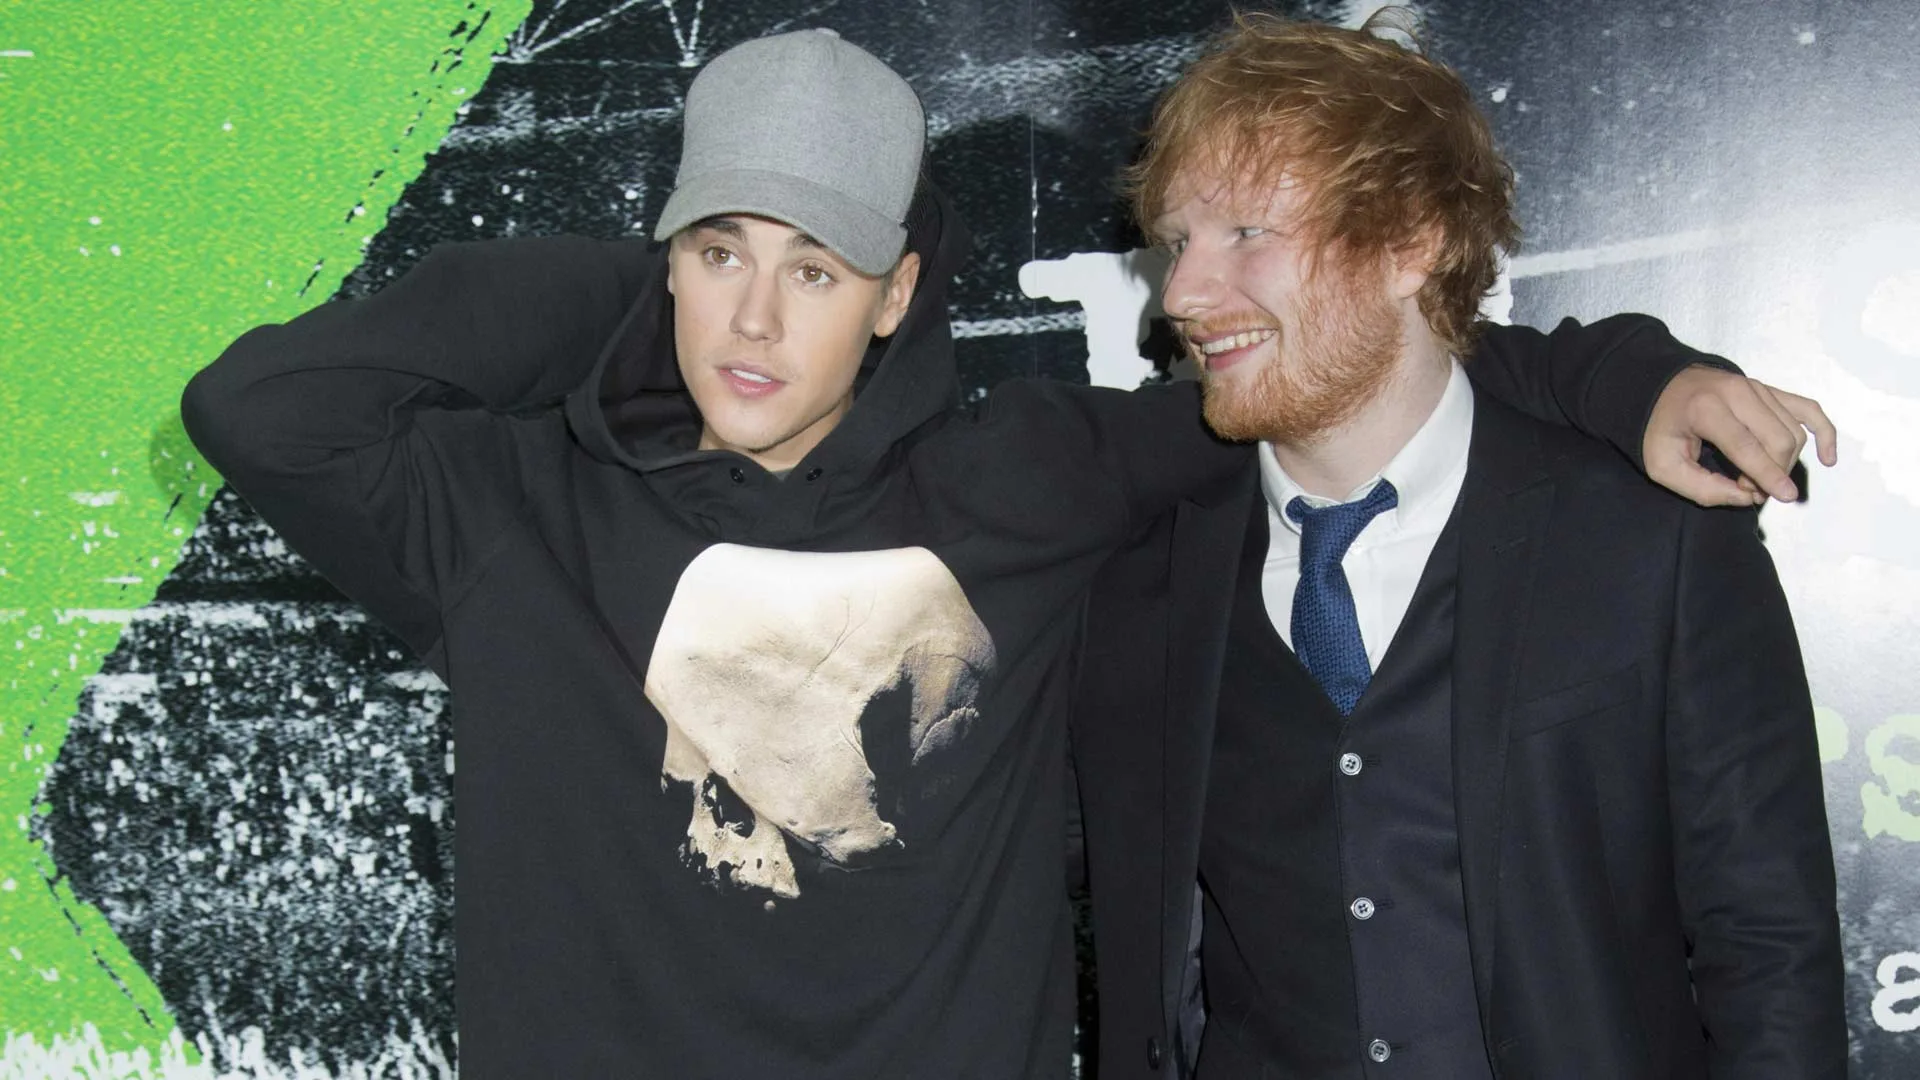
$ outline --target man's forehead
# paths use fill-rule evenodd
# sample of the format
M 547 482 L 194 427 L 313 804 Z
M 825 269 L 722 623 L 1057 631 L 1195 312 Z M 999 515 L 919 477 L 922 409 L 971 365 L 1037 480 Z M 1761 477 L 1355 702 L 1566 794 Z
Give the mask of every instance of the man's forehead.
M 1199 213 L 1224 214 L 1250 221 L 1276 223 L 1291 218 L 1305 198 L 1304 181 L 1288 169 L 1261 170 L 1248 166 L 1234 168 L 1215 161 L 1203 161 L 1186 166 L 1176 172 L 1162 200 L 1162 222 Z
M 831 249 L 816 237 L 790 224 L 775 218 L 750 213 L 729 213 L 706 217 L 691 224 L 683 232 L 689 235 L 705 231 L 717 232 L 730 236 L 744 238 L 750 233 L 795 248 L 817 249 L 831 254 Z

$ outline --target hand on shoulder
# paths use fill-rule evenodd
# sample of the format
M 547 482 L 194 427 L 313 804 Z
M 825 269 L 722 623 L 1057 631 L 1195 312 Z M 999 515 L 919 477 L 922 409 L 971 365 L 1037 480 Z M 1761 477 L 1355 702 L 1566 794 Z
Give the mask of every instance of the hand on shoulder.
M 1818 402 L 1729 371 L 1696 364 L 1674 377 L 1660 396 L 1647 425 L 1642 449 L 1647 475 L 1664 486 L 1704 506 L 1748 506 L 1761 504 L 1769 497 L 1796 502 L 1801 495 L 1788 474 L 1812 433 L 1820 462 L 1830 467 L 1837 462 L 1836 429 Z M 1698 463 L 1702 443 L 1712 443 L 1742 475 L 1736 480 L 1717 474 Z

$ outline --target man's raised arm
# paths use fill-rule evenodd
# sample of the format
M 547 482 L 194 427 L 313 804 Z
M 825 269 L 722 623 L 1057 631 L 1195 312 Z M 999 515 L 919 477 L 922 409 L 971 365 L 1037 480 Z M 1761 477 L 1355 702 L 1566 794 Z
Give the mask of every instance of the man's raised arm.
M 1659 319 L 1624 313 L 1584 325 L 1569 317 L 1548 334 L 1523 326 L 1487 325 L 1465 369 L 1481 389 L 1537 418 L 1579 430 L 1614 445 L 1656 482 L 1702 505 L 1753 505 L 1768 495 L 1788 501 L 1799 497 L 1788 473 L 1811 431 L 1823 464 L 1836 462 L 1834 427 L 1816 402 L 1747 378 L 1731 363 L 1678 342 Z M 1712 443 L 1741 475 L 1737 482 L 1700 465 L 1701 443 Z
M 190 381 L 182 398 L 182 415 L 188 432 L 207 459 L 297 551 L 425 656 L 438 643 L 440 602 L 450 572 L 446 536 L 470 536 L 496 528 L 516 504 L 512 455 L 493 414 L 551 404 L 582 380 L 627 313 L 652 263 L 642 243 L 555 238 L 441 246 L 401 279 L 368 299 L 330 302 L 287 323 L 250 330 Z M 428 410 L 464 411 L 472 420 L 436 437 L 420 433 L 415 421 Z M 484 476 L 481 484 L 450 482 L 450 478 Z

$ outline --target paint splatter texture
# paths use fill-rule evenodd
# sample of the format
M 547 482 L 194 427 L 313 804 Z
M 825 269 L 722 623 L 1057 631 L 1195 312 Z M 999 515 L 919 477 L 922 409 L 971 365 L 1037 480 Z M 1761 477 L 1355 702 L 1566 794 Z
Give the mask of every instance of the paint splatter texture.
M 0 240 L 0 414 L 10 443 L 0 486 L 0 900 L 0 992 L 9 1031 L 60 1040 L 92 1023 L 107 1050 L 162 1043 L 174 1026 L 160 995 L 96 909 L 82 902 L 31 833 L 49 806 L 38 794 L 89 679 L 161 583 L 218 484 L 179 433 L 176 402 L 184 378 L 248 325 L 285 319 L 330 295 L 490 67 L 490 55 L 526 13 L 526 1 L 411 0 L 384 5 L 8 5 L 0 34 L 0 204 L 8 209 Z M 94 684 L 81 715 L 108 715 L 128 738 L 148 714 L 136 670 Z M 139 799 L 138 778 L 129 776 L 126 797 Z

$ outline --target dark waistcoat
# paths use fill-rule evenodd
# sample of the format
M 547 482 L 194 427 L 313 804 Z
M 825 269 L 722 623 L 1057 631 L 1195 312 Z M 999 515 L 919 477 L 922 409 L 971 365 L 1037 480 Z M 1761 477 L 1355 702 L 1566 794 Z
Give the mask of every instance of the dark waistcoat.
M 1339 1077 L 1487 1080 L 1491 1076 L 1476 1008 L 1461 889 L 1452 774 L 1450 669 L 1458 546 L 1452 521 L 1441 535 L 1383 662 L 1351 717 L 1342 717 L 1273 629 L 1261 596 L 1261 568 L 1269 544 L 1264 509 L 1255 512 L 1240 565 L 1212 759 L 1201 859 L 1205 898 L 1204 961 L 1209 1017 L 1200 1066 L 1201 1079 Z

